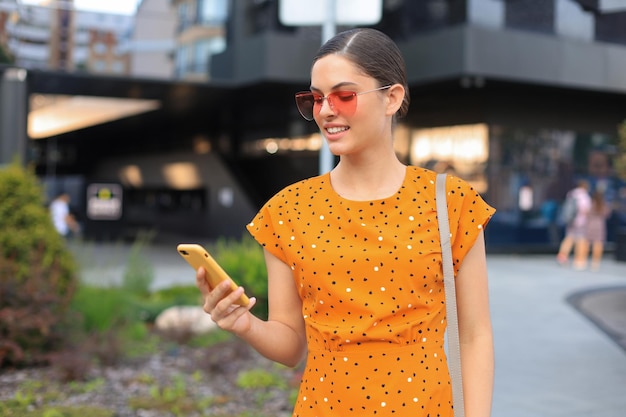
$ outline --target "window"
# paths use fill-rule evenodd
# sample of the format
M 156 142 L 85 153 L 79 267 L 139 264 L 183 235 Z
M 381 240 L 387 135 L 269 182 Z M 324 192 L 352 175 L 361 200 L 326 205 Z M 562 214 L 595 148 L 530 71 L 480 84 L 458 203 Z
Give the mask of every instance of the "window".
M 95 60 L 93 63 L 93 70 L 100 73 L 105 72 L 107 67 L 106 62 L 102 60 Z
M 538 0 L 518 0 L 512 1 L 506 1 L 505 16 L 506 26 L 512 28 L 545 33 L 554 33 L 554 25 L 555 5 L 554 1 Z
M 206 23 L 219 24 L 225 22 L 227 17 L 228 11 L 228 4 L 226 0 L 199 0 L 198 7 L 199 5 L 199 14 L 201 23 Z
M 600 41 L 626 44 L 626 11 L 622 11 L 620 12 L 603 14 L 596 17 L 596 40 Z
M 93 45 L 93 49 L 94 53 L 101 55 L 105 54 L 107 51 L 107 45 L 101 42 L 97 42 Z

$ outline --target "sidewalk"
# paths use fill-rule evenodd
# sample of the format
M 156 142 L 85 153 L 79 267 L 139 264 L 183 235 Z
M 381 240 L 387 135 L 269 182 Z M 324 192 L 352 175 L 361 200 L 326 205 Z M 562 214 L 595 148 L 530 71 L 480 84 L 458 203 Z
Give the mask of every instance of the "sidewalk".
M 626 344 L 619 345 L 626 340 L 626 263 L 614 261 L 609 254 L 598 272 L 578 271 L 559 266 L 551 255 L 488 255 L 492 315 L 496 350 L 496 375 L 494 397 L 493 417 L 623 417 L 626 412 Z M 72 248 L 81 264 L 81 275 L 85 281 L 104 284 L 121 283 L 130 246 L 87 243 Z M 176 252 L 175 245 L 153 245 L 142 250 L 141 256 L 153 265 L 154 289 L 175 285 L 194 285 L 194 273 Z
M 589 318 L 582 314 L 572 303 L 572 296 L 586 306 L 588 312 L 599 320 L 605 320 L 614 331 L 626 335 L 626 269 L 626 263 L 615 262 L 609 255 L 598 272 L 577 271 L 559 266 L 552 256 L 521 255 L 517 256 L 496 255 L 488 257 L 490 278 L 491 299 L 496 351 L 496 374 L 493 417 L 623 417 L 626 412 L 626 350 L 621 347 Z M 593 296 L 587 304 L 585 298 L 602 293 L 602 304 Z

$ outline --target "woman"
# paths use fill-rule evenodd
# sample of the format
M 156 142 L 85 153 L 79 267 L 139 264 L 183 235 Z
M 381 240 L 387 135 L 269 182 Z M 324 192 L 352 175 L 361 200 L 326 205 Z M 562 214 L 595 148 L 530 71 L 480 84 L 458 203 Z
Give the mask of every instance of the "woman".
M 264 249 L 269 281 L 269 319 L 263 322 L 246 309 L 232 304 L 243 291 L 242 287 L 230 293 L 226 283 L 212 290 L 205 285 L 203 269 L 198 270 L 197 283 L 204 296 L 204 309 L 220 327 L 236 334 L 268 358 L 293 367 L 306 357 L 307 362 L 293 416 L 347 416 L 352 415 L 401 416 L 453 416 L 451 385 L 444 351 L 445 315 L 443 276 L 435 204 L 435 172 L 401 164 L 394 151 L 392 135 L 395 117 L 406 114 L 409 102 L 404 62 L 396 45 L 383 33 L 370 29 L 356 29 L 340 33 L 321 47 L 312 64 L 310 91 L 295 95 L 302 116 L 317 123 L 338 163 L 329 173 L 288 186 L 267 202 L 247 228 Z M 483 228 L 494 212 L 465 181 L 449 176 L 447 185 L 457 296 L 466 415 L 476 417 L 490 416 L 494 364 Z
M 604 199 L 604 195 L 600 190 L 595 190 L 591 197 L 591 208 L 588 215 L 585 233 L 586 239 L 589 243 L 591 248 L 591 270 L 598 270 L 602 259 L 607 232 L 606 225 L 607 220 L 611 213 L 611 209 Z
M 561 242 L 557 256 L 557 262 L 562 265 L 566 265 L 571 251 L 574 250 L 573 262 L 572 263 L 575 270 L 585 270 L 587 266 L 587 260 L 589 249 L 589 242 L 587 238 L 587 227 L 588 217 L 591 207 L 591 198 L 589 194 L 589 183 L 585 180 L 580 180 L 575 188 L 568 192 L 568 198 L 572 198 L 575 202 L 576 209 L 573 219 L 566 224 L 565 236 Z

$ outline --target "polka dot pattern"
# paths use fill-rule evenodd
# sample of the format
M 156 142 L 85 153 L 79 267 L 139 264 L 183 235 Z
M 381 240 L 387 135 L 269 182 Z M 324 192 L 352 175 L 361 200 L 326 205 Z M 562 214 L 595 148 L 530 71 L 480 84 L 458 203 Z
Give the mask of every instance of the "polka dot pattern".
M 263 247 L 290 266 L 303 304 L 302 311 L 306 326 L 309 351 L 298 398 L 293 415 L 303 417 L 365 414 L 375 416 L 417 415 L 422 416 L 452 416 L 451 386 L 444 349 L 445 318 L 444 290 L 435 201 L 435 172 L 409 166 L 403 185 L 392 197 L 373 201 L 351 201 L 338 196 L 331 187 L 329 174 L 305 180 L 287 187 L 270 199 L 248 226 L 248 230 Z M 494 212 L 464 180 L 449 176 L 447 183 L 449 216 L 455 272 L 478 235 Z

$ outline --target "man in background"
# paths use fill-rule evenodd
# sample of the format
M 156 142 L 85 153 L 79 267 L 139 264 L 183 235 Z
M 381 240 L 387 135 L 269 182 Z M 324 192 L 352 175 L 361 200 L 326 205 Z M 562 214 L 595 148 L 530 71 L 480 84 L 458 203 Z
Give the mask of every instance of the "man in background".
M 58 233 L 65 237 L 70 237 L 79 233 L 80 230 L 79 225 L 75 218 L 70 211 L 70 196 L 67 192 L 62 192 L 50 203 L 50 211 L 53 223 Z

